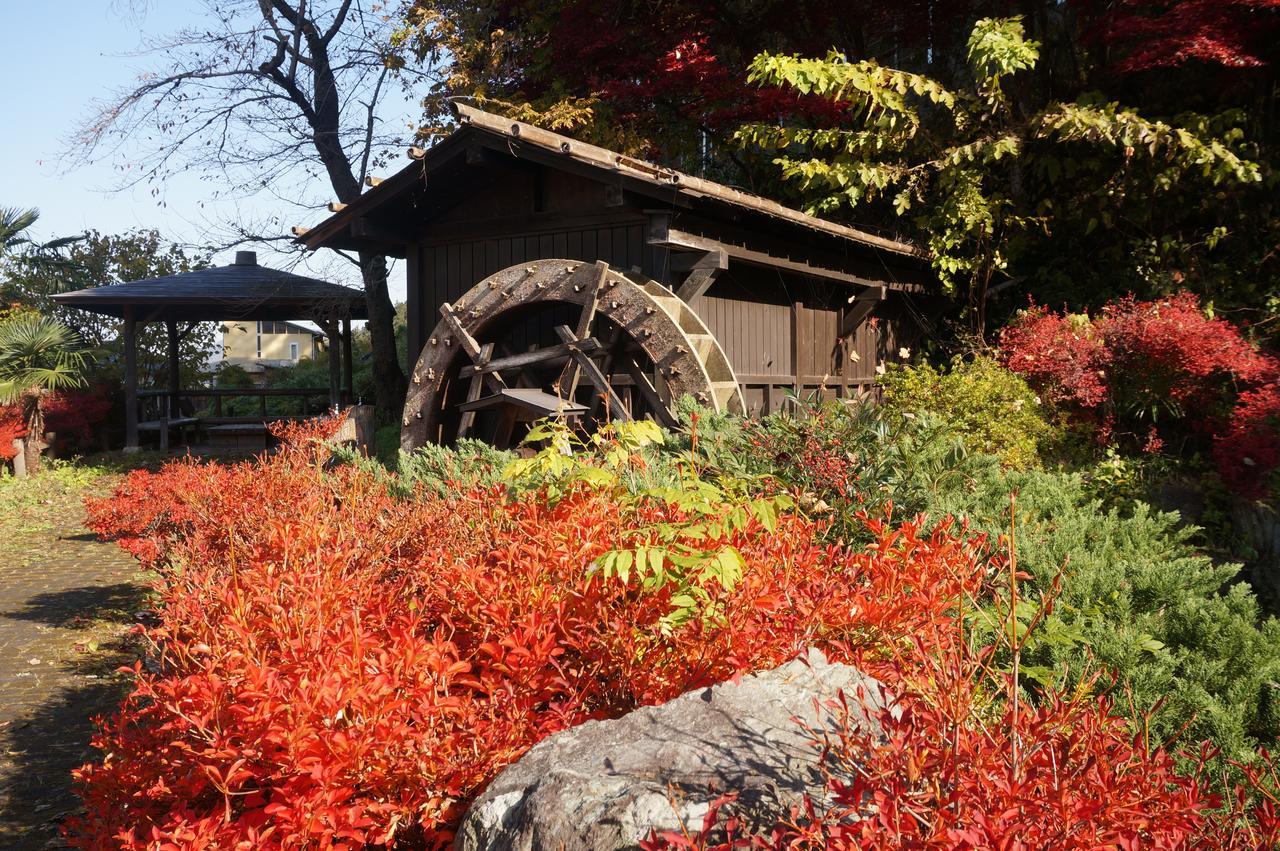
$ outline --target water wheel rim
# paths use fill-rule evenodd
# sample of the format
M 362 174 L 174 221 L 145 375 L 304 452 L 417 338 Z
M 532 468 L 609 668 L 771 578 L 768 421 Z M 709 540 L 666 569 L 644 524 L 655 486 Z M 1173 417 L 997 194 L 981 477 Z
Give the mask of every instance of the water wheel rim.
M 697 314 L 668 289 L 642 276 L 623 273 L 604 264 L 562 259 L 547 259 L 514 265 L 486 277 L 451 304 L 440 305 L 453 319 L 443 317 L 426 339 L 412 374 L 402 422 L 402 448 L 409 451 L 439 439 L 443 414 L 444 386 L 457 359 L 485 330 L 527 305 L 562 303 L 582 307 L 596 297 L 598 314 L 623 329 L 653 363 L 663 382 L 662 392 L 669 406 L 686 394 L 714 412 L 744 412 L 742 394 L 728 359 L 718 341 Z

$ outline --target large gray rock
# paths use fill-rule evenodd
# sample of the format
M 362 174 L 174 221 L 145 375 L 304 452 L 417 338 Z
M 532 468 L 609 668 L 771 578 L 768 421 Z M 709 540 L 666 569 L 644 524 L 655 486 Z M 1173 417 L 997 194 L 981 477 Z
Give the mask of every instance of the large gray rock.
M 763 673 L 686 694 L 662 706 L 642 708 L 616 720 L 585 723 L 544 740 L 499 775 L 467 811 L 454 847 L 468 851 L 483 849 L 553 849 L 563 851 L 635 848 L 652 830 L 699 829 L 712 799 L 728 789 L 742 792 L 734 810 L 748 821 L 766 826 L 787 815 L 807 792 L 820 802 L 826 793 L 819 769 L 819 756 L 804 725 L 813 730 L 831 726 L 834 712 L 822 705 L 844 692 L 853 719 L 878 735 L 875 718 L 885 701 L 879 682 L 848 666 L 829 663 L 820 651 L 810 650 L 808 656 Z

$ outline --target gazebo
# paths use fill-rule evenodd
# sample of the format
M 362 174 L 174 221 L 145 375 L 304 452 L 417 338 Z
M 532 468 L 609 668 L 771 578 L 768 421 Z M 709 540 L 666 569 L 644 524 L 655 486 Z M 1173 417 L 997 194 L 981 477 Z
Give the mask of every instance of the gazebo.
M 363 291 L 258 265 L 255 251 L 238 251 L 232 264 L 161 277 L 57 294 L 53 297 L 57 304 L 123 319 L 126 422 L 125 451 L 137 450 L 139 429 L 158 429 L 162 448 L 167 446 L 170 427 L 196 422 L 183 414 L 178 401 L 185 395 L 217 396 L 219 390 L 184 391 L 179 384 L 179 341 L 199 322 L 254 320 L 268 321 L 307 320 L 318 325 L 329 339 L 329 400 L 333 407 L 352 399 L 351 320 L 368 318 Z M 163 322 L 167 331 L 168 383 L 167 389 L 138 390 L 137 337 L 139 326 L 151 322 Z M 139 399 L 143 397 L 158 397 L 162 402 L 159 419 L 139 421 Z M 283 394 L 263 388 L 251 394 L 243 390 L 227 391 L 228 395 L 260 395 L 263 421 L 266 417 L 266 396 Z

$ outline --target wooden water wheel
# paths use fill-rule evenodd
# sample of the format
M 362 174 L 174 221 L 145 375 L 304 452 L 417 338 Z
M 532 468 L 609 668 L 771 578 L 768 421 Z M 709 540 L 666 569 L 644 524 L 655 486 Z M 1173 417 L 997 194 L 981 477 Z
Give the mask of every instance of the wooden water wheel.
M 665 425 L 674 425 L 673 404 L 686 394 L 714 411 L 743 412 L 744 406 L 737 380 L 723 350 L 700 318 L 670 290 L 651 280 L 619 272 L 602 262 L 547 259 L 510 267 L 485 278 L 454 303 L 440 305 L 441 319 L 429 336 L 413 372 L 403 420 L 402 446 L 409 451 L 431 441 L 447 443 L 464 436 L 483 437 L 502 447 L 518 441 L 527 422 L 546 416 L 561 416 L 588 430 L 604 420 L 650 417 Z

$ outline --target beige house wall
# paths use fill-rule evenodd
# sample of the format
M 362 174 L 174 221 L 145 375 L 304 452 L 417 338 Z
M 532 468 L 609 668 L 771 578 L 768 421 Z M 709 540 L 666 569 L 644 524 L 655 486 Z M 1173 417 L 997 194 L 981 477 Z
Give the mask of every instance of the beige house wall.
M 321 351 L 314 334 L 299 326 L 283 323 L 230 322 L 222 324 L 224 359 L 234 362 L 267 361 L 279 362 L 318 358 Z M 269 330 L 285 324 L 289 333 L 259 332 L 259 327 L 265 325 Z M 291 343 L 296 345 L 297 358 L 292 357 Z

